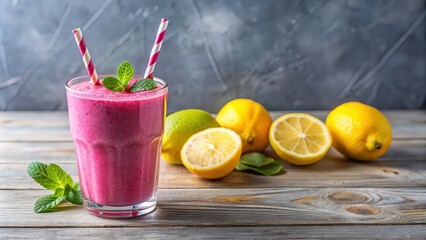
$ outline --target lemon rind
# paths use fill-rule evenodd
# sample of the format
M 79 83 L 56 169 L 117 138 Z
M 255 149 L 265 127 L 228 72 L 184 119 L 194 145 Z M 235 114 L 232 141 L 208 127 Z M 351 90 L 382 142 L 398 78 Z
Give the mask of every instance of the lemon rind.
M 217 127 L 215 128 L 209 128 L 201 131 L 191 136 L 186 142 L 183 146 L 181 150 L 181 157 L 182 161 L 184 161 L 189 165 L 192 167 L 202 171 L 207 170 L 215 169 L 221 166 L 226 164 L 231 158 L 233 156 L 238 154 L 240 148 L 241 149 L 242 148 L 242 144 L 241 137 L 236 133 L 232 130 L 225 128 L 221 127 Z M 197 166 L 190 163 L 184 153 L 185 153 L 190 145 L 189 143 L 193 141 L 193 139 L 197 137 L 202 134 L 204 134 L 210 132 L 219 131 L 217 130 L 222 131 L 228 133 L 236 140 L 237 144 L 237 145 L 233 151 L 226 155 L 229 156 L 226 160 L 227 161 L 222 161 L 218 163 L 204 167 Z
M 284 121 L 289 118 L 293 117 L 302 118 L 300 117 L 305 117 L 311 120 L 319 125 L 327 134 L 324 134 L 324 135 L 326 139 L 326 144 L 320 149 L 322 150 L 315 152 L 317 153 L 299 154 L 282 147 L 280 144 L 274 144 L 280 151 L 284 152 L 292 157 L 299 158 L 297 159 L 303 160 L 306 158 L 313 158 L 320 157 L 324 156 L 331 146 L 332 142 L 330 133 L 324 123 L 319 119 L 315 117 L 305 113 L 290 113 L 282 116 L 273 121 L 273 122 L 270 129 L 270 135 L 272 139 L 276 142 L 278 142 L 273 133 L 275 132 L 276 127 L 280 122 Z

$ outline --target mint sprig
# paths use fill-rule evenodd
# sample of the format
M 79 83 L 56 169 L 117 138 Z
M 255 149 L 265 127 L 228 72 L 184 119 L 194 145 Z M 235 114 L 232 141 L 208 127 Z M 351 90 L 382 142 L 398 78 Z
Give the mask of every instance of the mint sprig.
M 240 160 L 235 169 L 241 171 L 246 171 L 248 170 L 256 172 L 260 174 L 269 176 L 278 174 L 282 170 L 283 166 L 282 163 L 270 157 L 268 157 L 261 153 L 255 152 L 251 153 L 248 153 L 243 155 Z
M 128 83 L 133 77 L 134 71 L 132 65 L 127 61 L 123 61 L 119 66 L 117 70 L 117 78 L 113 77 L 107 77 L 102 81 L 102 85 L 106 88 L 112 91 L 118 92 L 123 91 L 125 91 L 128 85 Z
M 132 92 L 147 91 L 155 89 L 157 86 L 156 82 L 152 79 L 148 78 L 144 78 L 142 79 L 141 79 L 137 82 L 133 84 L 132 88 L 129 90 Z
M 125 62 L 121 63 L 117 70 L 117 77 L 107 77 L 103 79 L 102 84 L 104 87 L 112 91 L 119 92 L 128 90 L 128 82 L 132 79 L 134 74 L 134 70 L 132 66 L 128 61 L 123 61 Z M 147 78 L 143 78 L 136 82 L 130 89 L 131 92 L 135 92 L 152 90 L 156 88 L 157 86 L 156 82 L 152 79 Z
M 82 205 L 82 196 L 80 188 L 79 183 L 73 182 L 71 177 L 61 168 L 55 164 L 51 164 L 47 165 L 43 163 L 37 162 L 33 162 L 28 165 L 27 169 L 27 173 L 39 184 L 47 189 L 54 191 L 54 194 L 47 195 L 37 200 L 34 206 L 34 211 L 37 213 L 45 212 L 50 209 L 58 205 L 65 200 L 78 205 Z

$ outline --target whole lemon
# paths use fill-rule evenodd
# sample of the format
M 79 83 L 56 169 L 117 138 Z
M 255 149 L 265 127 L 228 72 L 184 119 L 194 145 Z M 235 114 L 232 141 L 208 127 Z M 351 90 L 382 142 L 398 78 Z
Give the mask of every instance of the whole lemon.
M 359 102 L 347 102 L 337 107 L 328 114 L 326 121 L 326 125 L 328 128 L 332 137 L 332 145 L 341 153 L 347 157 L 360 160 L 374 160 L 386 153 L 391 144 L 392 138 L 392 131 L 391 126 L 388 120 L 380 111 L 373 107 Z
M 242 151 L 243 153 L 259 151 L 263 151 L 269 144 L 269 130 L 272 120 L 268 112 L 261 104 L 249 99 L 236 99 L 225 104 L 218 114 L 216 118 L 217 121 L 221 126 L 232 130 L 239 134 L 242 139 Z
M 198 132 L 205 129 L 215 127 L 221 127 L 211 114 L 205 111 L 197 109 L 186 109 L 171 114 L 166 118 L 164 134 L 164 138 L 162 144 L 162 150 L 161 157 L 167 162 L 174 164 L 182 164 L 180 153 L 182 147 L 189 137 Z

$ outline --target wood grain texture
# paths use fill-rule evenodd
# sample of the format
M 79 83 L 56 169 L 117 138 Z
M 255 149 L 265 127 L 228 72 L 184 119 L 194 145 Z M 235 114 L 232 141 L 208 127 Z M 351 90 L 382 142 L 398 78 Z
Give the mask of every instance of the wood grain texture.
M 386 225 L 384 226 L 296 226 L 258 227 L 152 227 L 134 228 L 136 227 L 124 228 L 28 228 L 0 228 L 0 237 L 4 239 L 35 239 L 46 240 L 59 239 L 63 240 L 88 239 L 133 239 L 137 240 L 144 239 L 316 239 L 339 240 L 343 238 L 347 239 L 392 240 L 398 240 L 411 239 L 416 240 L 423 239 L 425 235 L 425 225 L 410 225 L 402 226 Z
M 0 112 L 0 141 L 70 141 L 71 137 L 69 129 L 69 125 L 67 112 L 29 112 Z
M 325 159 L 321 163 L 303 168 L 284 163 L 285 172 L 279 175 L 271 177 L 259 175 L 254 173 L 234 171 L 223 179 L 215 180 L 207 180 L 199 178 L 188 171 L 182 166 L 169 165 L 163 162 L 161 165 L 159 187 L 164 188 L 219 188 L 230 187 L 253 188 L 296 187 L 426 187 L 426 161 L 405 161 L 387 162 L 379 161 L 371 163 L 349 162 L 343 162 Z M 0 189 L 41 189 L 41 187 L 30 178 L 26 172 L 26 165 L 22 164 L 0 164 Z M 60 164 L 69 173 L 77 181 L 77 173 L 75 164 Z
M 283 188 L 263 189 L 251 188 L 229 188 L 225 189 L 164 189 L 159 191 L 158 209 L 150 215 L 131 219 L 103 219 L 91 215 L 80 206 L 61 205 L 56 212 L 40 214 L 33 213 L 32 207 L 36 199 L 50 192 L 43 190 L 26 191 L 22 190 L 0 190 L 0 226 L 5 227 L 21 226 L 26 227 L 74 227 L 83 226 L 87 227 L 158 226 L 257 226 L 270 226 L 340 224 L 409 224 L 426 223 L 426 188 L 385 189 L 377 188 Z
M 13 163 L 11 164 L 23 163 L 27 164 L 33 161 L 39 161 L 61 163 L 75 163 L 74 145 L 71 141 L 63 142 L 0 142 L 0 163 Z M 391 147 L 385 155 L 380 158 L 380 161 L 390 161 L 401 160 L 405 161 L 418 160 L 426 160 L 426 140 L 393 140 Z M 345 160 L 337 151 L 331 150 L 327 157 Z M 274 156 L 272 149 L 268 147 L 267 152 L 270 156 Z
M 401 141 L 394 142 L 391 152 L 379 160 L 371 162 L 364 162 L 349 160 L 333 150 L 325 158 L 313 165 L 303 167 L 295 166 L 283 161 L 285 171 L 279 175 L 270 177 L 248 172 L 234 172 L 222 179 L 213 181 L 201 179 L 188 171 L 183 166 L 171 165 L 161 160 L 159 187 L 164 188 L 188 188 L 257 187 L 267 188 L 276 187 L 405 187 L 417 187 L 426 186 L 426 141 L 417 141 Z M 72 143 L 0 143 L 0 189 L 42 189 L 39 185 L 30 179 L 26 172 L 27 165 L 32 161 L 38 161 L 48 163 L 52 162 L 59 164 L 77 180 L 77 172 Z M 273 152 L 269 149 L 268 153 L 273 156 Z
M 71 141 L 71 136 L 69 130 L 68 117 L 66 112 L 0 112 L 0 141 Z M 426 139 L 426 111 L 417 110 L 415 111 L 383 111 L 388 117 L 392 125 L 394 139 Z M 328 112 L 320 111 L 305 111 L 324 120 Z M 287 112 L 271 112 L 271 115 L 274 119 Z

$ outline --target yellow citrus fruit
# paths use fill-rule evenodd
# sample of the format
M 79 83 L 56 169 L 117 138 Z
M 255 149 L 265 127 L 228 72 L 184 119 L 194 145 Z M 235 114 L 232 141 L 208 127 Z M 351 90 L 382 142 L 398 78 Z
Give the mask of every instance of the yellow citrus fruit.
M 167 116 L 165 124 L 164 137 L 162 143 L 162 152 L 161 157 L 167 162 L 174 164 L 182 164 L 180 156 L 180 151 L 182 147 L 189 137 L 198 132 L 205 129 L 213 127 L 220 127 L 220 126 L 211 114 L 202 110 L 194 109 L 187 109 L 180 111 L 176 112 Z
M 392 131 L 391 126 L 388 120 L 380 111 L 373 107 L 359 102 L 347 102 L 337 107 L 329 113 L 326 120 L 326 124 L 331 134 L 333 142 L 333 147 L 347 157 L 360 160 L 374 160 L 381 156 L 387 151 L 391 144 L 392 138 Z
M 216 119 L 221 126 L 232 130 L 240 135 L 243 143 L 243 153 L 259 151 L 263 151 L 269 144 L 268 133 L 272 120 L 267 110 L 260 104 L 249 99 L 235 99 L 224 105 L 217 115 Z
M 233 171 L 240 159 L 242 148 L 242 144 L 240 136 L 232 130 L 224 128 L 210 128 L 199 132 L 190 137 L 181 149 L 181 157 L 183 165 L 191 172 L 203 178 L 214 179 L 221 178 Z
M 297 165 L 306 165 L 311 164 L 323 158 L 328 151 L 331 145 L 331 137 L 324 123 L 316 117 L 303 113 L 292 113 L 281 116 L 272 123 L 269 134 L 269 137 L 272 147 L 278 156 L 291 163 Z

